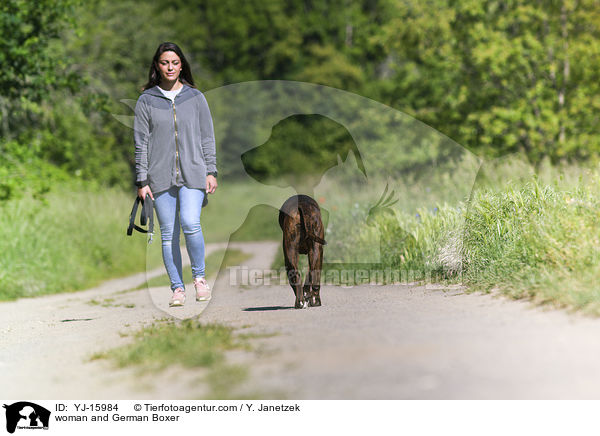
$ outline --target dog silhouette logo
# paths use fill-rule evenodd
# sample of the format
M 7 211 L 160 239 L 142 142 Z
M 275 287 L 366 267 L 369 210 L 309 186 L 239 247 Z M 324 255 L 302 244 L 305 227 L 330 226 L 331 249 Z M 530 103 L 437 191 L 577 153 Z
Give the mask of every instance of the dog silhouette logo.
M 48 429 L 51 412 L 45 408 L 34 403 L 23 401 L 8 405 L 2 405 L 6 410 L 6 428 L 9 433 L 14 433 L 16 429 Z
M 361 272 L 390 270 L 402 274 L 396 281 L 410 282 L 430 269 L 423 269 L 420 248 L 414 249 L 418 241 L 421 214 L 425 211 L 435 215 L 439 206 L 470 197 L 483 160 L 443 134 L 408 114 L 376 101 L 344 90 L 306 82 L 278 80 L 260 80 L 231 84 L 202 92 L 209 103 L 217 144 L 220 177 L 236 183 L 244 191 L 221 212 L 228 217 L 218 222 L 219 232 L 232 242 L 247 240 L 246 235 L 254 237 L 257 230 L 270 237 L 279 234 L 278 222 L 279 208 L 292 195 L 306 195 L 318 201 L 328 246 L 323 253 L 323 270 L 333 272 L 325 279 L 330 285 L 342 281 L 342 273 L 356 278 Z M 439 247 L 430 247 L 440 259 L 459 259 L 459 252 L 454 249 L 460 238 L 456 242 L 441 242 Z M 167 312 L 171 316 L 186 318 L 197 316 L 207 306 L 198 305 L 186 312 Z M 147 287 L 157 307 L 166 311 L 164 292 Z M 146 247 L 145 256 L 148 270 L 155 268 L 149 261 L 159 254 L 160 244 Z M 134 114 L 124 115 L 112 114 L 116 120 L 133 130 Z M 133 113 L 137 100 L 121 99 Z M 229 269 L 222 261 L 220 271 Z M 445 252 L 458 253 L 449 257 Z

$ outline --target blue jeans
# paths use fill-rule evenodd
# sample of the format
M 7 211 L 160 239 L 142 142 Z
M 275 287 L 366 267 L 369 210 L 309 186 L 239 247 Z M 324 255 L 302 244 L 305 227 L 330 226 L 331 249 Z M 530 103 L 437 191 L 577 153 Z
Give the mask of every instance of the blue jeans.
M 205 248 L 203 235 L 200 222 L 200 218 L 204 194 L 203 190 L 174 186 L 167 190 L 154 195 L 154 206 L 160 226 L 162 243 L 162 253 L 164 264 L 171 282 L 171 289 L 184 288 L 182 272 L 182 260 L 180 246 L 180 225 L 183 230 L 187 249 L 191 264 L 193 278 L 205 276 Z

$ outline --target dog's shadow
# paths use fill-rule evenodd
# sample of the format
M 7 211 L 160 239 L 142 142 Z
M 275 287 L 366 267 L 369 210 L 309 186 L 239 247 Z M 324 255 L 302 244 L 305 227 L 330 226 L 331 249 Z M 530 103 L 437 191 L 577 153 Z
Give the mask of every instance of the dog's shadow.
M 292 306 L 264 306 L 262 307 L 249 307 L 242 310 L 245 312 L 257 312 L 266 311 L 285 310 L 290 310 L 295 308 Z

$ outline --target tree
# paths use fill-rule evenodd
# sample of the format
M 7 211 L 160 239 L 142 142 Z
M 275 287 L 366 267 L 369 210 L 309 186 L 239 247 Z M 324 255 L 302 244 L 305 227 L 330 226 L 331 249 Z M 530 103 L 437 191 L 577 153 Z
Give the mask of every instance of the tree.
M 396 69 L 395 105 L 406 108 L 424 121 L 480 154 L 494 157 L 513 152 L 523 152 L 535 164 L 548 155 L 554 162 L 563 159 L 586 159 L 600 153 L 600 142 L 596 132 L 595 114 L 599 105 L 600 80 L 597 64 L 600 57 L 600 13 L 594 0 L 549 0 L 533 2 L 522 0 L 434 0 L 426 2 L 407 1 L 398 22 L 389 24 L 387 41 L 396 53 Z
M 14 137 L 26 127 L 31 127 L 35 120 L 30 118 L 39 109 L 36 105 L 49 95 L 54 88 L 77 86 L 76 76 L 63 74 L 66 61 L 56 56 L 51 47 L 51 42 L 59 37 L 62 30 L 73 23 L 72 12 L 77 0 L 43 0 L 32 2 L 17 0 L 4 0 L 0 5 L 0 63 L 2 70 L 0 77 L 0 97 L 1 135 L 4 139 Z

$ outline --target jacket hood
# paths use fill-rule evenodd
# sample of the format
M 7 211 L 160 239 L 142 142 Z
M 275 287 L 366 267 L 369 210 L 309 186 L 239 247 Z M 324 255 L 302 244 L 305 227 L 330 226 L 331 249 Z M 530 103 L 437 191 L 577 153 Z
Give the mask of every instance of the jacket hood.
M 159 87 L 160 86 L 156 85 L 154 87 L 147 89 L 142 92 L 142 95 L 145 94 L 166 98 L 164 94 L 158 89 Z M 183 83 L 183 87 L 179 94 L 180 95 L 185 93 L 192 89 L 191 87 Z

